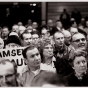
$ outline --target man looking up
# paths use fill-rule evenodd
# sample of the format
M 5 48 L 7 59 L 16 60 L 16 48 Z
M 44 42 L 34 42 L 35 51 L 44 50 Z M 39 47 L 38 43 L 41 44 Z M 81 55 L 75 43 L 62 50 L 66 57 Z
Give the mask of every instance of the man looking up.
M 30 45 L 30 46 L 24 49 L 22 53 L 24 58 L 24 60 L 27 65 L 23 70 L 22 73 L 22 75 L 20 75 L 19 79 L 20 77 L 20 82 L 22 86 L 31 86 L 32 82 L 33 84 L 33 79 L 34 81 L 36 77 L 40 74 L 41 74 L 42 70 L 40 70 L 41 57 L 39 51 L 34 45 Z
M 72 51 L 67 45 L 66 47 L 64 40 L 65 42 L 64 35 L 62 32 L 58 31 L 56 32 L 55 32 L 53 37 L 54 41 L 55 45 L 54 43 L 55 51 L 54 49 L 54 54 L 56 58 L 56 63 L 55 64 L 58 75 L 59 74 L 63 76 L 65 76 L 72 72 L 72 69 L 70 65 L 69 64 L 69 60 L 70 54 Z

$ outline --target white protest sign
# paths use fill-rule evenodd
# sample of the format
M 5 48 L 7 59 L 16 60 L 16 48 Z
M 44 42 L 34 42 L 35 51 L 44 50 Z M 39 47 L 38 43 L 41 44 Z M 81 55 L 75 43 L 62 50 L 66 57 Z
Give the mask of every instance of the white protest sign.
M 5 49 L 0 49 L 0 59 L 5 59 L 14 60 L 16 63 L 18 67 L 17 70 L 18 73 L 20 73 L 25 65 L 26 65 L 24 62 L 24 61 L 23 57 L 22 52 L 24 48 L 25 47 L 21 47 L 17 48 L 13 48 Z

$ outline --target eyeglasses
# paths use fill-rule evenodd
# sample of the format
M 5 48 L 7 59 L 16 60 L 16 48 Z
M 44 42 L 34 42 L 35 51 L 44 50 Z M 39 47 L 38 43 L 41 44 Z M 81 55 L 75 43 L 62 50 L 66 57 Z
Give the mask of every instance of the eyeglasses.
M 80 40 L 83 41 L 87 40 L 85 38 L 81 38 L 81 39 L 74 40 L 73 42 L 80 42 Z

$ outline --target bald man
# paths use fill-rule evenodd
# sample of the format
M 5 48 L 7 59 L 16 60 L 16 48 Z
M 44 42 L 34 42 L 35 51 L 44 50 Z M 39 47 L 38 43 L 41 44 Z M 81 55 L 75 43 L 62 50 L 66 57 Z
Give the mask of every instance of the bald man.
M 12 28 L 12 32 L 14 32 L 18 33 L 18 25 L 13 25 Z
M 74 33 L 78 33 L 78 29 L 76 28 L 72 28 L 74 27 L 70 28 L 70 31 L 71 35 L 76 34 Z
M 19 31 L 18 35 L 19 33 L 19 37 L 26 29 L 27 28 L 23 26 L 19 26 L 18 31 Z
M 77 33 L 73 35 L 72 38 L 72 44 L 75 49 L 80 49 L 81 48 L 86 49 L 87 47 L 87 43 L 85 35 L 84 35 L 80 33 Z
M 68 47 L 71 43 L 71 33 L 67 30 L 63 30 L 62 32 L 64 35 L 65 39 L 65 43 Z

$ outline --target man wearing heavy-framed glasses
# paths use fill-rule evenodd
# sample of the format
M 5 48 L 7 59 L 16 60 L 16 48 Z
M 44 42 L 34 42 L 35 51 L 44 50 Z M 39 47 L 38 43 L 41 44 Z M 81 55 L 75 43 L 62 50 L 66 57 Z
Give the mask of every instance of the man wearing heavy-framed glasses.
M 87 47 L 87 43 L 86 36 L 84 34 L 80 33 L 75 33 L 77 34 L 73 34 L 72 39 L 72 44 L 75 49 L 86 49 Z
M 17 73 L 17 67 L 15 63 L 16 62 L 11 62 L 11 61 L 7 59 L 2 59 L 4 60 L 0 61 L 0 86 L 3 87 L 15 87 L 19 86 L 19 83 L 17 81 L 18 74 Z

